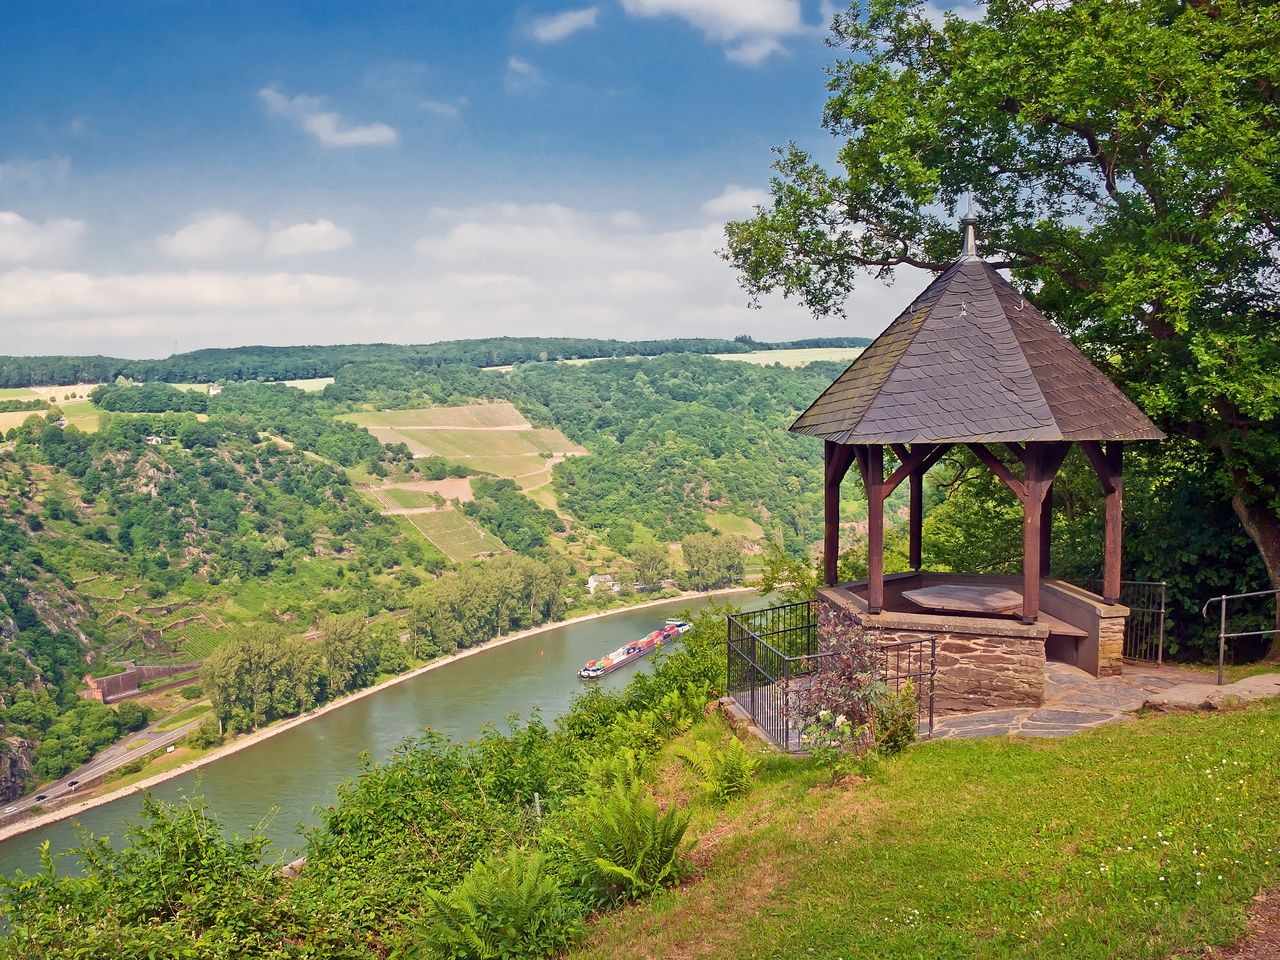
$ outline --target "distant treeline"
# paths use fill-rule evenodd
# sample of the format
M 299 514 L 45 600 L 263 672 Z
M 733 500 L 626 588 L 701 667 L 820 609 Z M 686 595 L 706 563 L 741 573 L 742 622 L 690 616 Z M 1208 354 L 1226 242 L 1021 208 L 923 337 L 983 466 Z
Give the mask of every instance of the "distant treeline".
M 774 349 L 862 346 L 870 342 L 863 338 L 825 338 L 769 344 L 757 342 L 745 335 L 733 340 L 695 338 L 635 341 L 609 339 L 510 337 L 449 341 L 419 345 L 377 344 L 273 347 L 259 346 L 199 350 L 156 360 L 131 360 L 101 356 L 58 356 L 24 357 L 0 356 L 0 388 L 9 388 L 106 382 L 122 377 L 138 381 L 181 383 L 256 380 L 272 381 L 333 376 L 350 364 L 391 363 L 423 369 L 455 364 L 483 367 L 551 360 L 658 355 L 676 353 L 709 354 Z

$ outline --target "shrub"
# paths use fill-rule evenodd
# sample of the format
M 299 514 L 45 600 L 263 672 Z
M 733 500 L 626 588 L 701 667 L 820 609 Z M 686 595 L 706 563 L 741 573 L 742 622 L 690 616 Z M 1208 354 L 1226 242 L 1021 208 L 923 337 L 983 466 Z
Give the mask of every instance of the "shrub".
M 178 691 L 180 696 L 185 700 L 189 701 L 198 699 L 203 696 L 203 687 L 198 684 L 192 684 L 183 687 Z
M 741 741 L 734 736 L 724 749 L 717 750 L 704 742 L 697 742 L 691 747 L 678 745 L 675 752 L 696 774 L 704 791 L 714 803 L 723 804 L 749 792 L 760 765 L 760 759 L 748 751 Z
M 683 842 L 690 816 L 674 807 L 663 813 L 641 783 L 628 786 L 619 784 L 597 796 L 589 797 L 574 805 L 558 821 L 564 825 L 559 831 L 554 824 L 544 831 L 544 846 L 551 851 L 561 873 L 581 901 L 590 906 L 607 906 L 644 897 L 679 882 L 686 870 Z
M 221 744 L 224 739 L 217 718 L 212 714 L 208 714 L 201 720 L 200 724 L 183 739 L 184 744 L 196 749 L 207 749 Z
M 824 711 L 849 718 L 854 727 L 873 721 L 878 706 L 888 694 L 888 688 L 880 678 L 872 645 L 862 629 L 839 625 L 819 632 L 824 637 L 821 652 L 825 654 L 809 677 L 807 685 L 793 694 L 790 706 L 793 721 L 803 730 L 813 725 Z
M 912 681 L 908 679 L 901 689 L 895 693 L 889 693 L 875 708 L 875 733 L 879 751 L 886 756 L 896 755 L 918 738 L 918 698 Z
M 872 739 L 869 726 L 865 724 L 857 726 L 843 714 L 834 714 L 829 710 L 821 710 L 803 730 L 800 743 L 809 753 L 815 763 L 829 773 L 831 786 L 859 767 L 863 757 L 868 755 Z
M 426 921 L 414 956 L 444 960 L 488 960 L 492 958 L 542 958 L 562 953 L 576 941 L 583 929 L 580 909 L 565 894 L 557 878 L 548 871 L 543 854 L 514 847 L 503 856 L 478 862 L 447 895 L 426 890 Z

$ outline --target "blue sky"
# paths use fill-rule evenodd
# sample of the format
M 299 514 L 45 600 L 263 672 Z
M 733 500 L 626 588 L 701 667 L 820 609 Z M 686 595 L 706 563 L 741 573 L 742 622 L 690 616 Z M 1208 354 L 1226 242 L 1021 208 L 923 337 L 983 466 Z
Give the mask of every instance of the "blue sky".
M 750 312 L 730 270 L 714 256 L 725 219 L 747 215 L 767 184 L 770 146 L 793 138 L 830 154 L 819 124 L 829 50 L 822 42 L 829 9 L 807 0 L 600 0 L 594 3 L 421 2 L 417 3 L 11 3 L 0 36 L 0 353 L 108 353 L 133 357 L 247 343 L 417 342 L 480 335 L 729 336 L 745 332 L 764 338 L 874 333 L 915 290 L 909 278 L 890 291 L 870 281 L 856 294 L 848 320 L 816 320 L 780 300 Z

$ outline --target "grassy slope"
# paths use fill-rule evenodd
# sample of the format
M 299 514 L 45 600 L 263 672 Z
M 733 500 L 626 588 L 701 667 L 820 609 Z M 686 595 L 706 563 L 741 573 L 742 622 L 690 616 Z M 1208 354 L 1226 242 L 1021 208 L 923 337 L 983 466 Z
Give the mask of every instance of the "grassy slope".
M 803 761 L 773 756 L 753 793 L 716 816 L 703 808 L 694 815 L 700 878 L 650 903 L 605 917 L 574 957 L 722 957 L 1153 958 L 1230 942 L 1240 933 L 1253 895 L 1280 880 L 1280 825 L 1274 804 L 1280 793 L 1280 701 L 1230 714 L 1154 717 L 1062 740 L 979 740 L 922 744 L 884 765 L 871 781 L 829 789 Z M 663 788 L 670 799 L 688 795 L 687 774 L 677 773 Z

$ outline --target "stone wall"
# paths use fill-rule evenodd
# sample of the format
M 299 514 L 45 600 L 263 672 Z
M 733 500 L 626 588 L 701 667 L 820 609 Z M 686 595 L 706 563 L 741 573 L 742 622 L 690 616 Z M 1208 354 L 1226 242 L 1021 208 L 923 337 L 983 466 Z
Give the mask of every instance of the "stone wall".
M 201 666 L 200 662 L 172 665 L 145 665 L 139 666 L 128 664 L 126 670 L 113 675 L 97 678 L 87 675 L 83 677 L 89 689 L 79 692 L 81 697 L 109 703 L 138 694 L 142 684 L 188 672 Z
M 864 620 L 878 643 L 937 637 L 935 714 L 962 713 L 993 709 L 1039 706 L 1043 702 L 1045 667 L 1044 638 L 1032 635 L 1015 635 L 1029 632 L 1019 624 L 1009 623 L 1011 636 L 968 633 L 951 629 L 936 632 L 893 628 L 882 625 L 886 617 L 866 615 L 820 590 L 819 595 L 819 648 L 823 646 L 823 638 L 843 631 L 863 628 Z
M 1127 619 L 1118 617 L 1100 620 L 1098 628 L 1098 667 L 1097 676 L 1120 676 L 1123 671 L 1123 651 Z

